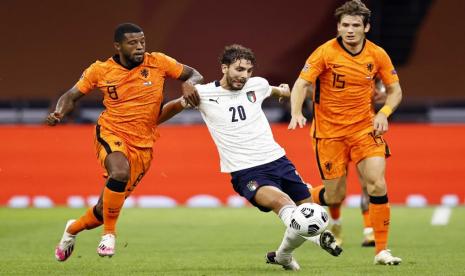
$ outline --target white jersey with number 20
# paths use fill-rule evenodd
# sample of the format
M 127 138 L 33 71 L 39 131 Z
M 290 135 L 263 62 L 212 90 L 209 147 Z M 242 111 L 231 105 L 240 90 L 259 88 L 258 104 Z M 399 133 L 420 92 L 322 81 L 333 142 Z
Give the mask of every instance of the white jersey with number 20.
M 275 161 L 285 155 L 284 149 L 274 140 L 270 125 L 261 107 L 264 99 L 270 96 L 271 92 L 271 87 L 266 79 L 259 77 L 253 77 L 249 79 L 241 90 L 227 90 L 221 87 L 218 81 L 209 83 L 204 85 L 195 85 L 198 91 L 201 99 L 199 109 L 206 124 L 217 147 L 220 157 L 221 171 L 227 173 L 249 168 Z

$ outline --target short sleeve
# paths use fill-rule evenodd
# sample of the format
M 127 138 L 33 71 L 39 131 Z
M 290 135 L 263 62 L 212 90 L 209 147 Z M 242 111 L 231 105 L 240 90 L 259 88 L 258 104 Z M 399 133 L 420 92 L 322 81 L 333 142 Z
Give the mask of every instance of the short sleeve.
M 86 69 L 84 71 L 80 78 L 76 84 L 76 86 L 81 93 L 87 94 L 91 91 L 95 89 L 97 87 L 99 76 L 100 74 L 98 68 L 97 63 L 98 62 L 94 63 Z
M 167 76 L 172 77 L 170 78 L 178 79 L 181 74 L 183 70 L 183 65 L 175 60 L 175 59 L 161 53 L 157 53 L 158 57 L 159 57 L 160 63 L 165 71 Z
M 378 73 L 382 81 L 385 85 L 389 85 L 393 83 L 398 82 L 399 80 L 397 73 L 387 53 L 381 48 L 380 47 L 377 51 Z
M 270 96 L 272 91 L 272 87 L 270 86 L 268 81 L 265 79 L 263 79 L 263 85 L 265 92 L 264 98 L 266 98 Z
M 318 76 L 322 73 L 325 68 L 324 49 L 323 45 L 316 49 L 308 58 L 305 63 L 303 68 L 300 73 L 299 78 L 303 79 L 309 82 L 314 83 Z
M 254 77 L 250 79 L 249 78 L 250 85 L 248 82 L 246 90 L 251 90 L 255 92 L 260 100 L 263 100 L 271 95 L 272 88 L 269 84 L 269 83 L 265 78 L 259 77 Z

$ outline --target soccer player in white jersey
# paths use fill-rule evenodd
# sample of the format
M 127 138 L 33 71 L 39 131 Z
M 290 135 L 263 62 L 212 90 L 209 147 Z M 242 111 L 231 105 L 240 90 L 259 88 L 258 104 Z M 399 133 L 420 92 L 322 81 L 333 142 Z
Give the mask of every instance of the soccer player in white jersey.
M 276 251 L 270 252 L 266 255 L 266 263 L 281 265 L 285 270 L 299 270 L 300 266 L 291 255 L 293 251 L 309 239 L 334 256 L 338 256 L 343 251 L 335 242 L 334 236 L 328 231 L 323 232 L 320 236 L 309 238 L 301 237 L 288 228 L 296 205 L 312 201 L 307 185 L 302 180 L 293 164 L 286 158 L 284 149 L 275 141 L 268 121 L 261 107 L 263 100 L 270 96 L 283 97 L 290 97 L 290 92 L 288 84 L 282 84 L 278 87 L 270 86 L 265 78 L 257 77 L 251 77 L 255 63 L 254 53 L 249 49 L 239 45 L 226 46 L 220 59 L 223 76 L 221 80 L 202 85 L 195 85 L 200 97 L 200 103 L 197 107 L 206 123 L 220 155 L 221 171 L 225 173 L 230 173 L 234 190 L 263 212 L 274 211 L 287 227 L 281 244 Z M 172 117 L 186 106 L 185 99 L 181 98 L 170 102 L 164 106 L 158 122 L 160 123 Z

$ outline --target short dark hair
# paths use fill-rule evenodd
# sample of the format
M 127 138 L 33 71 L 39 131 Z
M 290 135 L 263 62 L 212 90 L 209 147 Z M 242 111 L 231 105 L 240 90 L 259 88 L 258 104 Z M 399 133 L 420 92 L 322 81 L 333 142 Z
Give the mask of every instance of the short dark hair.
M 118 42 L 118 43 L 122 42 L 125 37 L 124 34 L 129 33 L 136 33 L 143 32 L 142 28 L 135 24 L 131 23 L 122 23 L 117 26 L 114 33 L 114 42 Z
M 344 15 L 357 16 L 362 16 L 363 20 L 363 24 L 366 26 L 370 21 L 371 12 L 361 0 L 352 0 L 344 3 L 343 5 L 336 9 L 334 14 L 336 18 L 338 23 L 342 20 L 341 19 Z
M 237 61 L 237 60 L 244 59 L 250 61 L 254 66 L 256 65 L 256 61 L 255 56 L 252 50 L 241 45 L 237 44 L 233 44 L 225 47 L 223 52 L 221 56 L 219 58 L 220 63 L 223 64 L 229 65 Z

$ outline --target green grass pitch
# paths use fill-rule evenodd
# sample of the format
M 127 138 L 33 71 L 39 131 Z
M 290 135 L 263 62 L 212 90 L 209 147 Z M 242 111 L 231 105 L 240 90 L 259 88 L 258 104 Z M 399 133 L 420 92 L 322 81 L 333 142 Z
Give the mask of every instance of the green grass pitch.
M 61 237 L 66 220 L 80 216 L 85 210 L 64 208 L 44 209 L 14 209 L 0 208 L 0 275 L 280 275 L 287 275 L 292 272 L 285 271 L 279 266 L 264 264 L 265 252 L 276 249 L 281 240 L 284 227 L 279 219 L 272 213 L 262 213 L 253 208 L 232 209 L 228 208 L 200 209 L 193 208 L 155 209 L 124 209 L 119 221 L 116 254 L 113 258 L 101 258 L 95 253 L 102 229 L 82 232 L 78 237 L 75 251 L 68 261 L 61 263 L 54 259 L 54 247 Z M 447 226 L 431 226 L 430 221 L 434 208 L 415 209 L 402 207 L 392 207 L 390 247 L 395 255 L 404 258 L 400 266 L 373 266 L 373 249 L 360 247 L 362 236 L 361 215 L 358 209 L 343 208 L 344 244 L 344 253 L 336 259 L 311 243 L 307 243 L 295 251 L 295 256 L 302 267 L 299 275 L 465 275 L 465 207 L 453 208 L 451 219 Z

